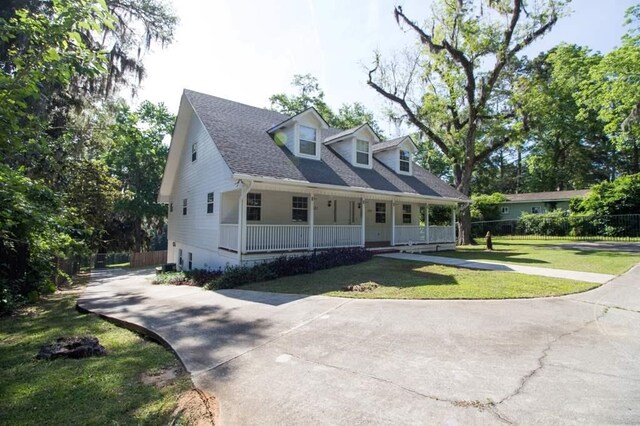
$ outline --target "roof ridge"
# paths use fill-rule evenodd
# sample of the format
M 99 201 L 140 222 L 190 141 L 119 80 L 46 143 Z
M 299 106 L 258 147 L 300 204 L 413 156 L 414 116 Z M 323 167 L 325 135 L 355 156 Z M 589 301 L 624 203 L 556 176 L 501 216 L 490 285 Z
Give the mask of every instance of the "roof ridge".
M 241 102 L 236 101 L 205 93 L 185 88 L 183 91 L 186 95 L 187 92 L 203 96 L 210 98 L 214 98 L 220 100 L 234 104 L 254 109 L 261 111 L 280 115 L 286 119 L 294 117 L 275 111 L 271 110 L 267 108 L 259 107 Z

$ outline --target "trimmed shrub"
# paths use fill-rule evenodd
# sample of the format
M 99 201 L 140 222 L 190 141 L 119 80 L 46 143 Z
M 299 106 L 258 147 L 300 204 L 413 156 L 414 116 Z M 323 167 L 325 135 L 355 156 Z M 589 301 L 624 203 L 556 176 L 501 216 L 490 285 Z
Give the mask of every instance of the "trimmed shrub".
M 272 261 L 249 266 L 229 266 L 221 276 L 210 281 L 206 284 L 205 289 L 224 289 L 235 288 L 245 284 L 270 280 L 281 277 L 309 273 L 324 269 L 358 263 L 371 259 L 372 253 L 362 248 L 339 248 L 315 252 L 309 255 L 290 257 L 282 256 Z

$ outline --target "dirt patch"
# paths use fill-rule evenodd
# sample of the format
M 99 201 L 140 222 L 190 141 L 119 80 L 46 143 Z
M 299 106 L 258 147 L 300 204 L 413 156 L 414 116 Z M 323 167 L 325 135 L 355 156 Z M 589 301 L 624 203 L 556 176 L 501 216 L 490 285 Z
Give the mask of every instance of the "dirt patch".
M 370 292 L 374 290 L 380 286 L 376 283 L 372 282 L 366 282 L 368 283 L 355 284 L 347 285 L 342 287 L 343 292 L 344 291 L 353 292 Z
M 211 395 L 199 389 L 192 389 L 185 392 L 179 397 L 177 406 L 173 414 L 174 421 L 171 423 L 174 424 L 179 420 L 184 421 L 188 424 L 194 426 L 209 426 L 218 424 L 218 407 L 217 400 Z
M 215 397 L 200 389 L 192 388 L 179 395 L 176 408 L 172 414 L 172 420 L 171 424 L 186 424 L 192 426 L 210 426 L 218 423 L 218 405 Z M 161 388 L 169 386 L 177 379 L 181 378 L 187 374 L 183 368 L 178 367 L 161 370 L 150 374 L 144 374 L 139 378 L 143 383 Z
M 166 386 L 175 379 L 183 374 L 184 374 L 184 370 L 179 367 L 167 369 L 151 374 L 147 373 L 141 375 L 140 380 L 145 384 L 149 385 L 153 385 L 159 388 Z

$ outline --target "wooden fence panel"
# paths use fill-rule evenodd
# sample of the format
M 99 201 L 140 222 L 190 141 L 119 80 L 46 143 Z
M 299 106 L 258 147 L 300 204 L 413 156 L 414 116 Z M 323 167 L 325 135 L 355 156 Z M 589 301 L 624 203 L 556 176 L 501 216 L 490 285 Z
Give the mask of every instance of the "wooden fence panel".
M 130 262 L 130 266 L 134 268 L 137 267 L 155 266 L 160 265 L 166 263 L 167 255 L 167 250 L 163 250 L 161 251 L 156 251 L 136 253 L 131 253 Z

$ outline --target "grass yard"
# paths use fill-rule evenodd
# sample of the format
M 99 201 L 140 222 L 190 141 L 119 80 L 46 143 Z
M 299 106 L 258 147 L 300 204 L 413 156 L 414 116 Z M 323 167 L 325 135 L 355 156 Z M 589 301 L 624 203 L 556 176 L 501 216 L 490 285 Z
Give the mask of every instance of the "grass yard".
M 551 278 L 531 276 L 509 272 L 481 271 L 408 261 L 375 257 L 367 262 L 320 271 L 311 274 L 292 276 L 243 286 L 239 289 L 284 293 L 291 293 L 315 295 L 322 294 L 331 296 L 365 298 L 426 299 L 485 299 L 524 298 L 561 295 L 585 291 L 600 286 L 598 284 Z M 369 292 L 355 292 L 341 291 L 345 285 L 362 284 L 369 282 L 377 283 L 379 287 Z
M 573 248 L 567 245 L 576 244 L 576 241 L 548 240 L 518 240 L 494 239 L 492 252 L 486 251 L 484 240 L 477 240 L 478 246 L 462 246 L 457 248 L 456 252 L 428 253 L 426 254 L 473 260 L 484 260 L 549 268 L 611 274 L 617 275 L 623 273 L 640 261 L 640 253 L 633 253 Z
M 178 403 L 178 396 L 192 387 L 187 375 L 181 374 L 165 383 L 162 387 L 142 383 L 142 375 L 152 375 L 179 367 L 176 357 L 161 346 L 91 315 L 78 313 L 75 309 L 77 292 L 69 291 L 54 294 L 42 302 L 11 317 L 0 319 L 0 425 L 55 424 L 166 424 L 173 422 L 172 414 Z M 73 360 L 42 361 L 34 358 L 42 345 L 54 341 L 58 336 L 95 335 L 108 352 L 107 356 Z M 177 418 L 178 423 L 184 423 L 185 419 Z

